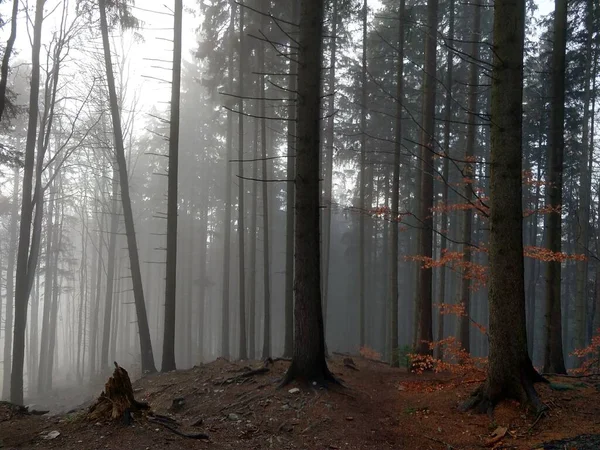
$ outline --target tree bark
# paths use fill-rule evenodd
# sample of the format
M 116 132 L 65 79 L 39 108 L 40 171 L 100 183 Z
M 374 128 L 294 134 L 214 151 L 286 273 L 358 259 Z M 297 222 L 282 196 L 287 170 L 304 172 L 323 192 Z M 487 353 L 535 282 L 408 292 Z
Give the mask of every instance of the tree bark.
M 10 395 L 10 383 L 12 339 L 14 315 L 14 272 L 16 259 L 17 241 L 17 234 L 19 219 L 18 211 L 19 205 L 19 169 L 16 165 L 13 171 L 13 187 L 11 211 L 11 218 L 9 227 L 9 247 L 6 277 L 6 305 L 4 333 L 3 366 L 3 381 L 2 398 L 8 399 Z
M 284 312 L 285 316 L 284 347 L 283 357 L 289 357 L 293 356 L 294 328 L 294 243 L 295 229 L 294 224 L 295 184 L 296 123 L 297 111 L 295 101 L 290 101 L 287 110 L 289 120 L 287 124 L 287 150 L 288 154 L 286 172 L 287 176 L 286 191 L 286 226 L 285 299 L 285 305 Z M 297 78 L 295 74 L 297 70 L 296 59 L 292 59 L 289 66 L 288 89 L 291 100 L 297 99 Z M 292 0 L 292 17 L 294 21 L 298 14 L 298 6 L 299 0 Z
M 244 78 L 246 57 L 245 50 L 244 22 L 245 10 L 242 0 L 240 0 L 239 9 L 239 36 L 240 40 L 239 55 L 238 91 L 239 99 L 238 132 L 238 157 L 239 161 L 238 168 L 238 234 L 239 256 L 238 260 L 239 268 L 239 324 L 240 328 L 239 333 L 239 360 L 247 359 L 246 317 L 245 280 L 245 234 L 244 217 L 245 213 L 244 206 L 244 161 L 244 114 Z
M 264 360 L 271 356 L 271 292 L 270 269 L 269 222 L 268 183 L 262 182 L 262 189 L 263 216 L 263 294 L 264 298 L 263 319 L 263 338 L 262 359 Z M 260 105 L 261 127 L 261 146 L 262 168 L 262 175 L 263 179 L 268 179 L 267 166 L 267 137 L 266 130 L 265 79 L 264 75 L 260 75 Z M 259 72 L 263 73 L 265 64 L 265 51 L 263 45 L 259 55 Z M 267 10 L 266 2 L 262 0 L 263 10 Z M 265 25 L 264 16 L 261 16 L 261 26 Z
M 300 10 L 300 30 L 298 56 L 298 113 L 296 146 L 295 261 L 295 335 L 292 362 L 287 372 L 282 384 L 298 379 L 308 382 L 314 381 L 321 382 L 333 381 L 334 377 L 327 368 L 325 357 L 325 348 L 320 283 L 320 260 L 319 217 L 320 213 L 319 152 L 321 68 L 324 4 L 323 0 L 302 0 Z
M 588 256 L 591 186 L 591 172 L 588 168 L 591 149 L 589 136 L 591 92 L 590 88 L 593 64 L 592 57 L 592 49 L 594 29 L 594 12 L 593 0 L 586 0 L 586 24 L 587 36 L 585 53 L 586 63 L 584 86 L 584 109 L 582 129 L 582 151 L 580 163 L 579 202 L 577 216 L 577 252 L 584 255 Z M 587 344 L 587 323 L 588 283 L 588 258 L 577 262 L 575 309 L 575 329 L 574 344 L 575 348 L 584 348 Z M 582 359 L 576 358 L 578 364 Z
M 37 125 L 39 105 L 40 61 L 39 55 L 41 44 L 42 23 L 44 18 L 43 9 L 46 0 L 37 0 L 34 23 L 32 53 L 31 82 L 27 136 L 25 154 L 21 214 L 17 258 L 15 288 L 15 302 L 14 335 L 11 372 L 11 389 L 10 398 L 12 403 L 23 404 L 23 375 L 25 334 L 29 294 L 28 287 L 28 264 L 31 239 L 31 230 L 33 206 L 32 199 L 32 192 Z
M 99 0 L 100 21 L 110 105 L 114 136 L 116 159 L 119 172 L 119 180 L 121 188 L 121 196 L 129 255 L 133 288 L 141 351 L 142 373 L 151 373 L 156 372 L 148 323 L 141 274 L 140 264 L 129 187 L 129 183 L 120 118 L 120 114 L 114 78 L 108 33 L 108 26 L 106 14 L 106 0 Z
M 420 217 L 420 247 L 419 256 L 431 259 L 433 248 L 433 195 L 435 130 L 436 64 L 437 30 L 438 19 L 437 15 L 438 7 L 438 0 L 428 0 L 427 11 L 427 32 L 425 46 L 425 69 L 423 87 L 423 104 L 422 131 L 420 140 L 421 154 L 421 189 L 420 196 L 421 200 Z M 418 354 L 425 355 L 433 354 L 428 343 L 433 342 L 432 319 L 432 268 L 421 268 L 419 274 L 419 293 L 418 314 L 419 322 L 418 342 L 416 342 L 416 350 Z
M 549 213 L 548 218 L 547 248 L 554 252 L 561 252 L 562 228 L 562 222 L 560 210 L 562 206 L 563 165 L 564 153 L 565 85 L 565 65 L 567 18 L 567 0 L 555 0 L 555 6 L 553 51 L 552 56 L 551 119 L 549 139 L 547 205 L 558 210 Z M 546 265 L 546 314 L 544 368 L 544 372 L 561 373 L 566 373 L 563 354 L 562 343 L 561 290 L 561 261 L 548 261 Z
M 360 166 L 359 189 L 360 200 L 359 223 L 359 348 L 365 347 L 365 298 L 366 282 L 365 271 L 367 270 L 366 257 L 366 248 L 365 219 L 367 214 L 366 193 L 366 125 L 367 103 L 367 19 L 368 11 L 367 0 L 364 0 L 362 14 L 362 56 L 361 79 L 360 147 Z
M 19 0 L 13 0 L 13 3 L 11 15 L 11 29 L 9 37 L 7 41 L 0 71 L 0 121 L 6 106 L 7 100 L 6 96 L 8 79 L 9 63 L 16 37 L 18 18 L 18 10 Z
M 470 68 L 468 102 L 468 118 L 465 159 L 466 163 L 463 170 L 464 196 L 467 203 L 472 202 L 473 184 L 475 176 L 473 164 L 470 162 L 474 155 L 477 128 L 476 121 L 478 109 L 479 72 L 478 71 L 479 49 L 481 37 L 481 13 L 482 5 L 476 0 L 473 6 L 473 28 L 471 38 L 471 57 L 474 62 Z M 466 352 L 471 352 L 470 335 L 471 279 L 463 273 L 461 284 L 461 301 L 464 307 L 465 315 L 461 316 L 459 333 L 461 346 Z M 471 252 L 473 248 L 471 243 L 473 215 L 471 208 L 467 207 L 463 214 L 463 228 L 462 233 L 463 261 L 465 269 L 471 263 L 472 259 Z
M 398 261 L 399 255 L 399 203 L 400 159 L 402 148 L 402 116 L 404 96 L 404 56 L 405 0 L 400 0 L 398 15 L 398 43 L 396 77 L 396 110 L 394 151 L 391 202 L 391 227 L 389 275 L 390 282 L 389 289 L 391 340 L 390 348 L 391 362 L 391 367 L 399 367 L 399 355 L 398 351 L 399 337 L 398 317 L 399 309 L 398 299 L 399 289 L 399 275 L 398 271 L 399 265 Z
M 489 412 L 502 399 L 514 399 L 520 402 L 530 401 L 539 410 L 542 406 L 532 383 L 542 380 L 533 367 L 527 351 L 525 308 L 523 246 L 522 225 L 522 116 L 524 27 L 525 19 L 525 0 L 496 0 L 494 12 L 494 51 L 491 100 L 491 128 L 490 231 L 489 254 L 490 269 L 489 282 L 489 358 L 486 381 L 474 393 L 463 409 L 474 408 L 479 412 Z
M 221 357 L 228 359 L 230 352 L 229 345 L 229 321 L 230 299 L 230 268 L 231 246 L 231 214 L 232 192 L 232 170 L 230 164 L 233 154 L 233 119 L 232 112 L 228 110 L 227 115 L 227 125 L 226 146 L 227 150 L 226 169 L 226 181 L 224 227 L 223 273 L 222 302 L 221 345 Z M 228 64 L 228 92 L 233 92 L 233 40 L 235 17 L 235 3 L 231 0 L 230 5 L 231 10 L 230 15 L 229 34 L 230 38 Z
M 447 56 L 447 65 L 445 82 L 446 86 L 446 90 L 444 110 L 444 134 L 443 149 L 445 153 L 445 158 L 443 159 L 442 174 L 443 181 L 442 190 L 442 197 L 441 201 L 444 206 L 448 205 L 448 195 L 450 155 L 450 138 L 452 111 L 453 77 L 453 61 L 454 53 L 452 49 L 448 47 Z M 447 249 L 447 238 L 449 231 L 449 227 L 448 214 L 444 208 L 441 214 L 441 227 L 440 254 L 443 255 Z M 446 302 L 446 265 L 441 265 L 440 270 L 438 296 L 440 305 Z M 454 0 L 449 0 L 449 23 L 448 40 L 453 47 L 454 44 L 455 6 Z M 439 312 L 438 319 L 437 341 L 444 340 L 445 326 L 445 315 Z M 443 359 L 443 350 L 439 345 L 436 349 L 436 355 L 438 359 Z
M 322 268 L 323 278 L 322 283 L 324 329 L 326 337 L 327 323 L 327 308 L 329 292 L 329 274 L 330 268 L 331 238 L 332 198 L 334 144 L 335 136 L 334 132 L 335 124 L 335 97 L 337 48 L 338 42 L 337 36 L 338 18 L 338 0 L 333 0 L 332 4 L 331 33 L 331 47 L 329 65 L 328 95 L 327 120 L 327 124 L 325 136 L 325 151 L 326 155 L 325 160 L 326 164 L 324 176 L 324 189 L 322 225 L 322 245 L 323 249 Z
M 178 189 L 179 131 L 182 42 L 182 0 L 175 0 L 174 19 L 174 43 L 171 99 L 170 131 L 169 140 L 168 198 L 167 215 L 167 242 L 164 333 L 161 371 L 166 372 L 176 370 L 175 353 L 175 319 L 176 315 L 177 255 Z

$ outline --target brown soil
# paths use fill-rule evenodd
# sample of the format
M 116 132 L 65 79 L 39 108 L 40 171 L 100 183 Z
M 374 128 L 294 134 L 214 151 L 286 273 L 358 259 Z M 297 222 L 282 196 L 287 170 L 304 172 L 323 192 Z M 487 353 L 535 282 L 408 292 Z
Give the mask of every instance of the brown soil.
M 132 424 L 88 421 L 85 409 L 73 414 L 51 417 L 26 415 L 0 404 L 0 447 L 73 450 L 112 449 L 304 449 L 429 449 L 437 450 L 493 448 L 531 449 L 544 448 L 542 443 L 589 434 L 600 434 L 600 391 L 590 379 L 553 379 L 565 390 L 557 391 L 546 385 L 538 385 L 538 391 L 550 410 L 542 417 L 532 416 L 514 402 L 497 406 L 493 421 L 487 416 L 459 412 L 457 408 L 477 385 L 480 377 L 475 375 L 471 378 L 452 374 L 434 374 L 416 375 L 359 357 L 352 357 L 356 370 L 339 356 L 328 362 L 334 374 L 342 380 L 346 387 L 329 389 L 291 385 L 278 390 L 277 381 L 283 376 L 288 363 L 278 360 L 267 372 L 248 377 L 240 376 L 252 368 L 263 367 L 259 361 L 250 366 L 221 360 L 188 370 L 145 377 L 133 384 L 136 400 L 148 402 L 154 413 L 170 417 L 175 421 L 167 425 L 185 434 L 207 433 L 210 440 L 190 439 L 176 434 L 161 423 L 149 420 L 147 416 L 137 416 Z M 507 428 L 502 439 L 493 442 L 491 435 L 500 427 Z M 53 439 L 44 439 L 52 430 L 61 434 Z M 564 448 L 579 448 L 564 441 Z M 300 392 L 289 393 L 296 386 Z

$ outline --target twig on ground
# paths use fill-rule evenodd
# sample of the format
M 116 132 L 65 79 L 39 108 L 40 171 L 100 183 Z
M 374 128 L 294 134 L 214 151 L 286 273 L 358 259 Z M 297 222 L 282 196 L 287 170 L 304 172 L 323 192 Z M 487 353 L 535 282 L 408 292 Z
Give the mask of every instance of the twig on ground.
M 457 450 L 457 448 L 453 446 L 448 443 L 436 438 L 426 435 L 424 435 L 424 437 L 435 442 L 446 446 L 447 450 Z

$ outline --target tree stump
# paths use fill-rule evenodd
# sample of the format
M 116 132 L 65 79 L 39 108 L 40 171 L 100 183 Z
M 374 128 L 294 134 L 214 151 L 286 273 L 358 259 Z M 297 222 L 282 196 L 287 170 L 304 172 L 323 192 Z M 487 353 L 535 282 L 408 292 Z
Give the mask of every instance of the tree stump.
M 105 384 L 104 390 L 96 401 L 90 408 L 88 412 L 88 418 L 91 420 L 113 420 L 123 419 L 129 422 L 131 413 L 149 410 L 149 406 L 147 403 L 135 401 L 132 385 L 127 371 L 114 362 L 115 368 L 113 374 Z

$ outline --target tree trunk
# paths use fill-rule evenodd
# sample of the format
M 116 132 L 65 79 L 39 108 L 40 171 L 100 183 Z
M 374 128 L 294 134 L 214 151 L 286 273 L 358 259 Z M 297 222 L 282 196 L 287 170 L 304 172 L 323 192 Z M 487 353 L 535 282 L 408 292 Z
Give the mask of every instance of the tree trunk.
M 11 16 L 11 29 L 9 37 L 7 41 L 0 71 L 0 121 L 1 119 L 7 103 L 6 93 L 7 89 L 9 66 L 9 61 L 13 48 L 16 37 L 18 18 L 18 12 L 19 0 L 13 0 L 13 4 Z
M 166 372 L 176 370 L 175 353 L 175 327 L 176 305 L 177 249 L 178 181 L 178 170 L 180 98 L 181 71 L 182 35 L 182 0 L 175 0 L 174 19 L 174 43 L 171 100 L 170 131 L 169 144 L 168 196 L 167 219 L 167 243 L 164 334 L 161 371 Z
M 582 151 L 580 164 L 579 202 L 576 240 L 578 253 L 588 256 L 591 186 L 591 173 L 588 169 L 589 156 L 592 149 L 589 145 L 589 131 L 591 92 L 590 87 L 593 63 L 592 58 L 592 44 L 594 31 L 593 0 L 586 0 L 586 22 L 587 38 L 585 54 L 586 62 L 584 85 L 584 109 L 582 129 Z M 587 346 L 587 338 L 588 268 L 587 258 L 577 262 L 575 309 L 575 324 L 574 347 L 580 349 Z M 577 362 L 582 361 L 578 357 Z
M 453 71 L 453 61 L 454 51 L 448 47 L 447 56 L 447 65 L 445 82 L 446 86 L 446 90 L 444 110 L 444 133 L 443 150 L 446 156 L 443 160 L 442 175 L 443 180 L 442 189 L 442 197 L 441 201 L 445 208 L 448 204 L 449 167 L 450 163 L 450 137 L 452 113 Z M 445 209 L 442 209 L 441 218 L 441 229 L 440 254 L 443 255 L 447 249 L 447 238 L 449 231 L 449 226 L 448 215 Z M 440 270 L 438 296 L 440 305 L 446 303 L 446 265 L 441 265 Z M 453 47 L 454 45 L 455 1 L 450 0 L 449 5 L 449 23 L 448 40 Z M 441 313 L 441 308 L 438 317 L 437 341 L 444 340 L 445 315 Z M 443 359 L 443 350 L 439 345 L 436 349 L 436 355 L 438 359 Z
M 41 42 L 42 23 L 44 18 L 43 11 L 45 0 L 37 0 L 34 23 L 32 55 L 31 83 L 27 135 L 25 155 L 21 212 L 17 258 L 15 286 L 15 300 L 14 335 L 11 372 L 11 389 L 10 398 L 12 403 L 23 404 L 23 375 L 25 334 L 29 293 L 28 288 L 28 266 L 33 206 L 32 201 L 32 192 L 37 123 L 39 108 L 40 61 L 39 57 Z
M 271 356 L 271 300 L 270 269 L 269 222 L 268 183 L 262 182 L 263 224 L 263 294 L 264 298 L 263 319 L 263 339 L 262 358 L 263 360 Z M 262 169 L 262 176 L 265 181 L 268 177 L 267 168 L 267 147 L 265 95 L 265 75 L 260 75 L 260 87 L 261 145 Z M 263 45 L 259 54 L 259 72 L 264 73 L 265 59 L 265 51 Z M 265 23 L 264 16 L 261 16 L 261 24 L 264 28 Z M 262 0 L 263 10 L 267 10 L 266 2 Z
M 18 211 L 19 191 L 19 169 L 16 165 L 13 171 L 13 187 L 11 211 L 11 218 L 9 227 L 9 247 L 7 268 L 6 275 L 6 305 L 4 333 L 3 366 L 3 380 L 2 399 L 8 399 L 10 395 L 11 352 L 12 347 L 14 308 L 14 274 L 17 245 L 17 234 L 19 219 Z
M 329 63 L 329 67 L 327 121 L 326 133 L 325 140 L 326 164 L 324 176 L 324 191 L 322 225 L 322 244 L 323 250 L 322 267 L 323 281 L 322 279 L 323 312 L 325 335 L 326 337 L 327 323 L 327 308 L 329 292 L 329 272 L 330 268 L 331 238 L 332 196 L 334 143 L 335 137 L 334 133 L 335 121 L 335 98 L 336 72 L 336 60 L 338 40 L 337 38 L 338 14 L 338 0 L 333 0 L 332 4 L 331 33 L 331 50 Z
M 502 399 L 514 399 L 520 402 L 530 401 L 537 408 L 543 407 L 532 384 L 540 378 L 535 371 L 528 355 L 526 334 L 522 218 L 522 106 L 523 84 L 523 55 L 525 8 L 525 0 L 496 0 L 494 12 L 494 52 L 491 99 L 491 149 L 490 210 L 489 275 L 489 340 L 490 344 L 487 379 L 462 408 L 474 408 L 479 412 L 489 412 Z
M 432 258 L 433 242 L 433 197 L 435 129 L 436 65 L 437 30 L 438 19 L 437 15 L 438 7 L 438 0 L 428 0 L 427 13 L 427 32 L 425 46 L 425 70 L 423 88 L 423 109 L 422 130 L 420 142 L 421 150 L 421 171 L 420 246 L 419 257 Z M 419 301 L 418 305 L 419 327 L 418 340 L 416 347 L 417 354 L 425 355 L 432 354 L 429 344 L 433 341 L 432 322 L 432 268 L 421 268 L 419 274 Z
M 298 112 L 296 150 L 296 198 L 295 209 L 296 213 L 295 242 L 295 336 L 292 362 L 282 384 L 297 380 L 324 382 L 335 380 L 326 365 L 322 308 L 320 288 L 320 261 L 319 216 L 320 210 L 319 157 L 321 66 L 324 4 L 323 0 L 301 0 L 299 45 L 298 54 Z
M 56 337 L 60 292 L 62 283 L 59 284 L 59 256 L 63 238 L 64 211 L 64 203 L 62 203 L 60 208 L 57 204 L 55 210 L 55 219 L 56 229 L 53 235 L 53 241 L 52 245 L 53 251 L 53 259 L 51 264 L 52 290 L 52 304 L 49 323 L 48 346 L 47 372 L 44 381 L 43 392 L 49 392 L 52 388 L 52 377 L 55 358 Z M 62 187 L 59 179 L 57 179 L 58 193 L 62 192 Z
M 474 155 L 477 128 L 476 121 L 478 109 L 478 101 L 479 77 L 478 68 L 481 27 L 481 13 L 482 5 L 476 0 L 473 6 L 473 28 L 471 38 L 471 57 L 474 62 L 470 68 L 468 103 L 468 125 L 466 142 L 465 165 L 462 173 L 464 185 L 464 200 L 470 205 L 473 195 L 473 184 L 475 176 L 473 164 L 470 162 Z M 470 339 L 471 281 L 467 274 L 463 274 L 461 285 L 461 301 L 464 307 L 465 314 L 461 317 L 459 334 L 461 346 L 466 352 L 471 352 Z M 471 263 L 472 259 L 471 251 L 475 247 L 471 245 L 473 213 L 471 208 L 467 207 L 463 214 L 463 231 L 462 235 L 463 261 L 465 269 Z
M 398 303 L 399 287 L 398 273 L 399 245 L 399 201 L 400 159 L 402 148 L 402 116 L 404 96 L 404 69 L 404 54 L 405 0 L 400 0 L 398 15 L 399 22 L 396 79 L 396 110 L 395 133 L 391 202 L 391 227 L 389 275 L 390 282 L 389 289 L 391 340 L 390 351 L 392 367 L 399 367 L 399 357 L 398 346 L 399 334 L 398 319 L 399 307 Z
M 141 276 L 139 256 L 136 238 L 134 221 L 129 189 L 129 183 L 120 118 L 120 114 L 113 72 L 108 33 L 108 25 L 106 15 L 106 0 L 99 0 L 100 21 L 108 88 L 109 92 L 111 113 L 114 135 L 116 158 L 119 174 L 119 180 L 121 188 L 121 195 L 132 279 L 134 297 L 139 333 L 141 353 L 142 373 L 151 373 L 156 372 L 148 323 Z
M 251 184 L 251 201 L 250 212 L 251 216 L 249 234 L 249 266 L 250 276 L 248 281 L 249 285 L 249 310 L 248 314 L 249 332 L 249 360 L 255 359 L 257 346 L 256 323 L 256 275 L 257 271 L 256 262 L 257 241 L 258 199 L 258 185 L 256 182 Z M 257 117 L 254 122 L 253 156 L 252 169 L 252 178 L 258 180 L 259 142 L 260 121 Z M 260 116 L 260 106 L 258 102 L 255 105 L 256 117 Z M 257 98 L 259 97 L 260 89 L 257 85 Z
M 365 347 L 365 298 L 366 282 L 365 271 L 367 270 L 366 255 L 366 249 L 365 219 L 367 214 L 366 193 L 366 125 L 367 103 L 367 19 L 368 11 L 367 0 L 364 0 L 362 15 L 362 57 L 361 80 L 361 100 L 360 131 L 360 167 L 359 190 L 360 199 L 359 224 L 359 348 Z
M 101 373 L 109 368 L 111 363 L 109 353 L 110 338 L 113 306 L 113 300 L 115 289 L 116 246 L 117 238 L 119 217 L 118 219 L 119 210 L 117 198 L 118 194 L 119 176 L 116 167 L 116 163 L 113 162 L 111 212 L 111 219 L 106 270 L 107 276 L 105 299 L 103 327 L 102 342 L 100 360 Z
M 287 110 L 289 120 L 287 124 L 287 150 L 288 154 L 286 172 L 287 176 L 286 191 L 286 225 L 285 300 L 284 314 L 285 314 L 284 348 L 283 357 L 289 357 L 293 356 L 294 328 L 294 241 L 295 232 L 294 228 L 295 180 L 296 125 L 297 107 L 295 100 L 297 89 L 297 66 L 296 59 L 291 59 L 289 68 L 288 87 L 290 101 Z M 292 0 L 292 17 L 294 21 L 298 15 L 298 6 L 299 0 Z
M 230 164 L 233 154 L 233 119 L 232 112 L 228 110 L 227 115 L 227 128 L 226 145 L 227 149 L 226 170 L 226 181 L 224 227 L 223 273 L 222 302 L 221 345 L 221 356 L 227 359 L 230 353 L 229 334 L 230 282 L 231 233 L 232 174 L 232 170 Z M 230 7 L 230 17 L 229 32 L 230 38 L 228 64 L 228 92 L 233 92 L 233 40 L 235 17 L 235 3 L 231 0 Z
M 247 359 L 247 352 L 245 298 L 245 234 L 244 217 L 245 213 L 244 204 L 244 198 L 245 194 L 244 187 L 244 153 L 244 78 L 246 57 L 245 50 L 244 21 L 245 11 L 243 0 L 240 0 L 239 9 L 239 36 L 240 40 L 239 55 L 238 93 L 239 99 L 238 132 L 238 157 L 239 161 L 238 168 L 238 215 L 239 273 L 239 324 L 240 328 L 239 333 L 239 359 L 243 360 Z
M 553 252 L 561 252 L 562 228 L 560 211 L 562 204 L 563 164 L 564 152 L 565 55 L 566 47 L 567 13 L 567 0 L 555 0 L 555 6 L 553 51 L 552 58 L 551 119 L 549 139 L 547 205 L 558 210 L 548 213 L 548 219 L 547 248 Z M 544 358 L 544 372 L 566 373 L 563 355 L 562 343 L 561 292 L 561 260 L 547 262 L 546 269 L 546 334 Z

